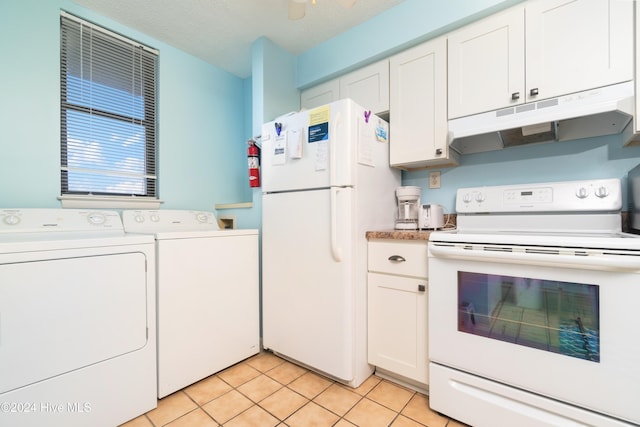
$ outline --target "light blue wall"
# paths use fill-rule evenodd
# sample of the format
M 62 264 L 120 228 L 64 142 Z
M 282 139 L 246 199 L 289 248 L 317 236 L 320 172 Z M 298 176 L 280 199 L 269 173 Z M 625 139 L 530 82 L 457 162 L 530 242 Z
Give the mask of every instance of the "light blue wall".
M 606 178 L 618 178 L 622 180 L 623 192 L 623 210 L 627 210 L 627 190 L 626 175 L 629 170 L 640 163 L 640 147 L 623 147 L 621 135 L 613 135 L 605 137 L 587 138 L 579 140 L 538 144 L 510 148 L 502 150 L 462 156 L 460 166 L 441 170 L 441 189 L 428 189 L 428 175 L 430 170 L 403 172 L 403 184 L 423 187 L 421 202 L 442 204 L 447 212 L 455 212 L 455 193 L 458 188 L 491 185 L 498 185 Z
M 515 4 L 524 0 L 405 0 L 393 8 L 346 32 L 299 55 L 297 63 L 297 87 L 305 88 L 335 76 L 391 55 L 403 49 L 447 32 L 457 27 Z
M 60 194 L 59 185 L 60 181 L 59 164 L 60 155 L 59 100 L 59 7 L 55 1 L 47 2 L 11 0 L 0 1 L 0 56 L 2 64 L 0 74 L 0 125 L 2 132 L 0 139 L 0 207 L 59 206 L 56 197 Z
M 246 171 L 246 140 L 243 129 L 244 102 L 242 80 L 177 50 L 162 49 L 161 55 L 160 78 L 161 82 L 160 95 L 160 196 L 166 203 L 162 206 L 167 208 L 212 210 L 214 204 L 239 201 L 239 195 L 245 193 Z
M 242 227 L 259 226 L 259 190 L 249 189 L 246 166 L 246 139 L 258 133 L 261 122 L 299 107 L 298 89 L 378 59 L 521 0 L 452 0 L 445 2 L 434 0 L 407 0 L 385 13 L 304 53 L 296 58 L 265 39 L 254 43 L 252 79 L 242 80 L 185 53 L 76 5 L 69 0 L 1 0 L 0 5 L 0 57 L 3 63 L 0 84 L 0 207 L 57 207 L 59 192 L 59 10 L 63 9 L 143 42 L 160 50 L 159 158 L 160 196 L 165 202 L 163 208 L 213 209 L 214 204 L 253 201 L 256 209 L 238 212 Z M 442 170 L 442 189 L 433 191 L 427 188 L 428 171 L 403 173 L 404 184 L 422 186 L 424 201 L 441 203 L 451 211 L 457 187 L 598 177 L 625 177 L 628 170 L 640 162 L 640 148 L 622 148 L 619 135 L 578 141 L 513 148 L 501 151 L 464 156 L 459 167 Z
M 246 143 L 243 117 L 245 113 L 243 80 L 172 47 L 80 7 L 68 0 L 1 0 L 0 5 L 0 56 L 2 64 L 0 92 L 0 207 L 58 207 L 60 174 L 59 169 L 60 138 L 59 115 L 59 11 L 63 9 L 160 50 L 159 85 L 159 194 L 164 203 L 162 208 L 176 208 L 212 210 L 215 203 L 240 202 L 246 191 Z
M 300 110 L 300 93 L 295 84 L 295 56 L 276 45 L 269 39 L 261 37 L 252 44 L 252 78 L 246 84 L 251 86 L 251 102 L 250 115 L 244 118 L 250 123 L 250 132 L 247 138 L 260 135 L 262 123 L 269 121 L 286 112 Z M 261 228 L 261 188 L 248 188 L 248 177 L 245 181 L 245 201 L 250 201 L 254 204 L 252 209 L 232 209 L 221 211 L 219 215 L 231 215 L 236 217 L 239 228 Z M 245 176 L 248 176 L 246 156 L 243 168 Z M 246 154 L 246 143 L 244 149 Z
M 423 203 L 441 203 L 449 213 L 454 211 L 456 190 L 461 187 L 598 178 L 622 178 L 624 210 L 628 203 L 626 193 L 626 174 L 631 168 L 640 163 L 640 147 L 622 147 L 621 135 L 610 136 L 557 143 L 547 143 L 463 156 L 459 167 L 442 169 L 441 189 L 428 189 L 428 170 L 409 172 L 403 172 L 403 184 L 421 186 Z M 297 61 L 297 86 L 303 88 L 334 77 L 362 65 L 388 56 L 419 42 L 441 35 L 465 24 L 520 2 L 522 0 L 450 0 L 445 2 L 437 0 L 406 0 L 398 6 L 300 55 Z M 391 135 L 393 135 L 393 121 L 391 121 Z
M 300 110 L 300 92 L 296 87 L 296 57 L 266 38 L 262 36 L 252 44 L 253 110 L 253 127 L 254 135 L 260 135 L 262 124 L 272 120 L 285 113 Z

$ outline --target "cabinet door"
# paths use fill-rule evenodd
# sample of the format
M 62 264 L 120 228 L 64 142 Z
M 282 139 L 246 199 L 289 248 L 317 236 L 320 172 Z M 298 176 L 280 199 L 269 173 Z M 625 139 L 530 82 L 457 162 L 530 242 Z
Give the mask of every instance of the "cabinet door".
M 360 105 L 372 111 L 377 114 L 389 110 L 389 60 L 383 60 L 347 74 L 339 79 L 340 89 L 340 99 L 350 98 Z
M 524 102 L 525 72 L 524 9 L 519 6 L 468 25 L 448 36 L 448 115 L 450 119 L 493 110 Z
M 640 31 L 635 31 L 635 75 L 634 77 L 635 93 L 640 95 Z M 635 98 L 635 112 L 633 120 L 634 127 L 633 128 L 633 134 L 640 134 L 640 96 L 636 95 Z M 640 24 L 640 7 L 636 7 L 635 12 L 635 22 Z M 640 141 L 640 137 L 635 137 L 633 142 L 636 146 Z
M 446 94 L 446 38 L 438 38 L 400 53 L 390 58 L 390 120 L 392 124 L 390 139 L 390 165 L 410 169 L 434 165 L 457 164 L 456 159 L 451 159 L 447 141 Z
M 526 8 L 526 87 L 527 101 L 534 101 L 632 80 L 633 76 L 633 2 L 625 0 L 541 0 L 533 2 L 528 2 Z M 532 90 L 538 91 L 538 96 L 531 96 Z
M 339 82 L 337 78 L 307 89 L 301 92 L 301 109 L 312 109 L 329 103 L 339 99 Z
M 427 294 L 427 281 L 423 279 L 410 278 L 374 273 L 368 273 L 368 362 L 374 365 L 426 385 L 428 384 L 428 352 L 427 335 L 428 327 L 427 309 L 428 305 Z M 425 290 L 418 289 L 421 284 Z

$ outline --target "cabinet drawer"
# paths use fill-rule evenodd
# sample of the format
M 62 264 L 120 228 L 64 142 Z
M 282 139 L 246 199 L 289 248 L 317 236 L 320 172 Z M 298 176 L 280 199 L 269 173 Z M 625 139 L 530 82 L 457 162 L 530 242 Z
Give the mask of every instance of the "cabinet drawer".
M 389 241 L 370 241 L 368 245 L 368 270 L 372 272 L 377 272 L 397 275 L 426 278 L 428 273 L 427 250 L 427 241 L 409 241 L 391 240 Z

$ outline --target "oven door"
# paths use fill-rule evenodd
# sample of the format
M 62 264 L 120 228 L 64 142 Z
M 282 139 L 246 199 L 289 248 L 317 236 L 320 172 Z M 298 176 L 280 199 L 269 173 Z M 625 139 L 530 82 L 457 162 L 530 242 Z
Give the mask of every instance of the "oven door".
M 640 256 L 632 253 L 550 248 L 494 245 L 489 246 L 464 243 L 429 242 L 429 331 L 431 368 L 446 367 L 505 386 L 528 392 L 537 399 L 543 396 L 618 419 L 640 424 L 640 367 Z M 432 400 L 438 394 L 431 384 Z

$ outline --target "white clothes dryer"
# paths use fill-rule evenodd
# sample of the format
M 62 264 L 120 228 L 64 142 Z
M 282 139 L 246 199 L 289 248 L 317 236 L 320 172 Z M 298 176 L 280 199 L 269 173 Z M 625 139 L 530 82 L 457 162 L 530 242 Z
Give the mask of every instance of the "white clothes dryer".
M 258 230 L 250 229 L 220 230 L 215 215 L 211 212 L 181 210 L 123 211 L 123 221 L 126 233 L 145 233 L 153 235 L 156 241 L 158 336 L 158 397 L 163 397 L 228 367 L 259 352 L 259 254 Z
M 65 426 L 97 426 L 114 427 L 156 407 L 155 261 L 153 240 L 148 236 L 126 236 L 119 216 L 116 212 L 54 209 L 2 209 L 0 213 L 0 425 L 18 427 Z

